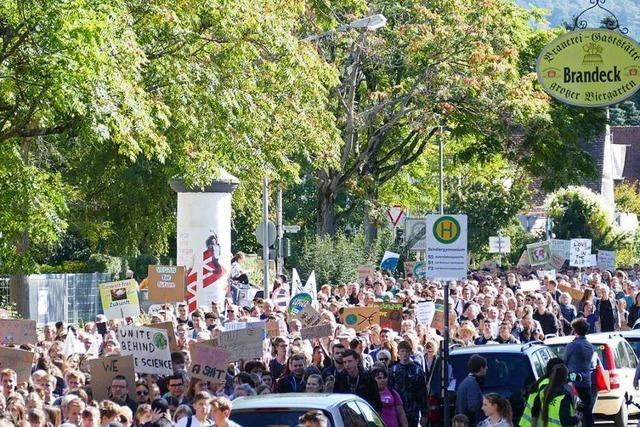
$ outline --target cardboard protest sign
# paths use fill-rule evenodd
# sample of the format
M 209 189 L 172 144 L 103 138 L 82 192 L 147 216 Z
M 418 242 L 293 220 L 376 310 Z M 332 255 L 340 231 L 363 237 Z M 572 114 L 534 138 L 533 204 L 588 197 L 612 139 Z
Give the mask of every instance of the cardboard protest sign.
M 182 302 L 185 298 L 185 283 L 186 275 L 184 266 L 174 266 L 148 265 L 148 299 L 152 302 Z
M 375 268 L 373 267 L 361 265 L 357 267 L 357 271 L 358 277 L 361 282 L 365 281 L 367 277 L 371 276 L 373 279 L 373 277 L 375 273 Z
M 433 318 L 430 326 L 440 331 L 444 331 L 444 300 L 438 298 L 435 302 L 435 310 Z
M 126 356 L 113 356 L 102 358 L 89 360 L 90 371 L 91 375 L 91 386 L 93 394 L 93 398 L 97 401 L 101 401 L 109 398 L 110 394 L 110 388 L 113 378 L 118 375 L 124 376 L 127 380 L 129 397 L 136 402 L 135 372 L 134 371 L 134 359 L 132 355 Z
M 385 302 L 377 304 L 380 310 L 380 326 L 383 328 L 389 328 L 395 331 L 400 331 L 401 327 L 403 311 L 403 305 L 400 303 L 396 303 Z
M 134 359 L 134 368 L 136 372 L 141 374 L 145 373 L 163 375 L 171 375 L 173 372 L 171 360 L 168 335 L 165 330 L 148 327 L 139 327 L 126 325 L 122 325 L 118 327 L 117 336 L 121 346 L 121 353 L 124 355 L 133 355 Z
M 380 312 L 378 307 L 349 307 L 343 309 L 342 316 L 344 325 L 349 328 L 352 328 L 358 331 L 366 329 L 370 326 L 380 323 Z
M 26 344 L 30 343 L 35 344 L 38 342 L 36 328 L 36 320 L 24 320 L 4 319 L 0 319 L 0 344 L 4 346 L 15 344 L 15 345 Z
M 558 255 L 552 254 L 552 255 L 549 261 L 549 265 L 553 267 L 554 269 L 558 270 L 562 269 L 563 266 L 566 260 L 567 259 L 563 257 Z
M 267 321 L 266 326 L 267 338 L 274 338 L 278 336 L 282 336 L 287 335 L 287 327 L 286 323 L 283 319 L 279 318 L 276 320 L 271 320 Z
M 615 269 L 616 252 L 614 251 L 598 250 L 597 259 L 597 265 L 600 270 L 603 271 L 607 270 L 612 271 Z
M 260 329 L 238 329 L 240 330 L 225 331 L 220 334 L 219 341 L 219 346 L 229 352 L 232 361 L 245 360 L 251 360 L 255 358 L 261 358 L 263 355 L 263 344 L 265 332 Z
M 333 328 L 331 324 L 327 323 L 326 324 L 322 324 L 314 326 L 306 327 L 302 328 L 300 332 L 302 339 L 308 339 L 321 338 L 325 337 L 332 336 L 333 332 Z
M 99 284 L 101 301 L 104 313 L 108 319 L 113 319 L 138 316 L 140 313 L 137 285 L 134 279 L 121 281 L 104 283 Z
M 302 327 L 307 327 L 316 326 L 322 323 L 322 319 L 319 312 L 310 305 L 308 305 L 299 313 L 295 317 L 301 321 Z
M 573 267 L 584 267 L 591 266 L 591 251 L 592 243 L 591 239 L 570 239 L 570 250 L 569 265 Z
M 579 301 L 583 298 L 584 294 L 584 291 L 580 289 L 573 288 L 563 283 L 562 283 L 558 285 L 558 289 L 562 292 L 564 293 L 568 293 L 574 301 Z
M 525 281 L 521 281 L 520 284 L 520 289 L 524 292 L 535 292 L 540 290 L 541 289 L 541 285 L 540 281 L 536 279 L 532 279 L 532 280 Z
M 517 264 L 517 267 L 521 268 L 528 267 L 530 266 L 528 258 L 528 254 L 526 250 L 524 250 Z
M 224 327 L 226 331 L 238 330 L 243 329 L 254 329 L 265 330 L 266 326 L 266 321 L 262 321 L 256 320 L 257 321 L 237 322 L 231 322 L 225 323 Z
M 231 354 L 222 348 L 218 347 L 213 347 L 205 343 L 197 343 L 193 348 L 191 355 L 190 376 L 206 381 L 225 381 L 228 365 L 231 359 Z
M 0 347 L 0 370 L 7 368 L 13 369 L 17 374 L 17 382 L 28 382 L 31 376 L 32 367 L 34 360 L 34 353 L 29 351 L 6 347 Z
M 177 344 L 173 322 L 169 321 L 167 322 L 157 323 L 153 324 L 145 325 L 151 328 L 161 329 L 167 332 L 169 342 L 170 352 L 179 351 Z
M 419 324 L 430 326 L 433 320 L 435 313 L 435 301 L 419 301 L 415 306 L 415 310 L 417 322 Z
M 551 254 L 559 257 L 563 259 L 569 259 L 570 255 L 570 240 L 552 239 L 550 241 L 550 246 Z
M 549 261 L 551 254 L 550 249 L 550 245 L 549 241 L 544 241 L 530 244 L 526 245 L 529 264 L 532 266 L 544 265 Z

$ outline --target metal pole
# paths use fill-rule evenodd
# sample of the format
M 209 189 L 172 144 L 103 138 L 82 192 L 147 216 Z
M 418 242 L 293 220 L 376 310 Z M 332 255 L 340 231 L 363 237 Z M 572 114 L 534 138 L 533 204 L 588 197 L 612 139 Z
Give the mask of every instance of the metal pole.
M 442 215 L 444 214 L 443 209 L 443 197 L 444 175 L 443 167 L 444 163 L 444 159 L 443 136 L 443 128 L 444 127 L 440 126 L 439 151 L 439 214 Z
M 444 340 L 442 368 L 444 383 L 443 387 L 442 387 L 444 395 L 444 411 L 443 416 L 444 426 L 450 426 L 450 412 L 448 391 L 449 379 L 448 363 L 449 357 L 449 284 L 447 280 L 444 283 Z
M 283 231 L 283 199 L 283 193 L 282 188 L 279 188 L 277 195 L 277 238 L 278 238 L 276 262 L 277 264 L 277 271 L 278 275 L 284 274 L 283 239 L 284 232 Z
M 269 206 L 268 208 L 269 199 L 268 178 L 264 176 L 263 185 L 263 224 L 264 224 L 262 240 L 263 240 L 263 283 L 264 293 L 263 297 L 266 299 L 269 298 L 269 259 L 268 228 L 268 224 Z

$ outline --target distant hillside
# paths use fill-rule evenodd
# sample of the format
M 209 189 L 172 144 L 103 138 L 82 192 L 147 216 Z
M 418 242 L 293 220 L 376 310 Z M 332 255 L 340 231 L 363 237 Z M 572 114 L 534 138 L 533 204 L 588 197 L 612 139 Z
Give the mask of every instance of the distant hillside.
M 546 17 L 551 27 L 556 27 L 563 26 L 565 22 L 572 23 L 575 15 L 593 4 L 588 0 L 516 0 L 516 3 L 524 7 L 528 7 L 533 6 L 547 9 L 552 12 Z M 634 39 L 639 40 L 640 34 L 640 0 L 607 0 L 604 4 L 619 20 L 621 27 L 627 27 L 629 31 L 628 35 Z M 586 13 L 584 16 L 588 23 L 589 27 L 599 27 L 601 21 L 607 14 L 597 8 L 592 11 Z

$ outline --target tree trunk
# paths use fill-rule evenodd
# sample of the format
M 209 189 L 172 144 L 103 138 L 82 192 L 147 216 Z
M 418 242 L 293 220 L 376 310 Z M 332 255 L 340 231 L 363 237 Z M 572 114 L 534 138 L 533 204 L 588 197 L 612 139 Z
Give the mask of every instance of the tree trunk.
M 29 319 L 29 299 L 28 276 L 21 272 L 12 274 L 10 281 L 10 299 L 12 303 L 16 304 L 16 310 L 22 318 Z
M 318 236 L 333 236 L 335 233 L 336 212 L 335 199 L 333 194 L 326 194 L 322 192 L 319 192 L 318 197 L 318 210 L 317 214 L 318 230 Z
M 366 249 L 369 250 L 372 248 L 373 244 L 377 238 L 378 234 L 378 230 L 377 223 L 376 219 L 371 217 L 370 208 L 367 208 L 365 214 L 364 222 L 365 240 Z

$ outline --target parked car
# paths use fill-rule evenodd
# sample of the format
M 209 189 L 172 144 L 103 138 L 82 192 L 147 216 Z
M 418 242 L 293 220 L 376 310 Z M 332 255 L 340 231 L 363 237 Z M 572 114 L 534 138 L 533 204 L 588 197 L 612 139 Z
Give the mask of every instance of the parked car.
M 469 373 L 467 365 L 469 358 L 474 354 L 478 354 L 487 359 L 488 370 L 482 386 L 483 393 L 495 392 L 510 400 L 514 415 L 514 425 L 516 425 L 523 412 L 530 386 L 539 378 L 544 375 L 547 362 L 556 355 L 540 341 L 523 344 L 503 344 L 460 347 L 452 349 L 450 355 L 450 362 L 452 366 L 453 376 L 456 382 L 456 388 Z
M 355 395 L 345 394 L 286 393 L 284 394 L 272 394 L 238 398 L 233 401 L 233 408 L 230 419 L 243 426 L 259 427 L 294 426 L 298 425 L 298 418 L 310 410 L 321 410 L 329 420 L 329 427 L 385 427 L 384 423 L 373 408 L 365 400 Z
M 627 426 L 629 412 L 638 413 L 638 408 L 632 405 L 628 406 L 626 402 L 630 397 L 637 401 L 640 394 L 633 386 L 633 380 L 638 360 L 632 348 L 626 340 L 617 333 L 599 333 L 586 335 L 587 340 L 593 345 L 594 351 L 601 363 L 608 379 L 610 389 L 599 392 L 592 412 L 596 415 L 603 415 L 609 418 L 613 417 L 616 426 Z M 565 347 L 570 342 L 574 340 L 575 336 L 566 336 L 545 340 L 545 344 L 549 346 L 559 357 L 563 357 Z
M 640 329 L 635 329 L 628 331 L 623 331 L 615 332 L 615 334 L 623 337 L 629 344 L 632 348 L 636 355 L 636 357 L 640 357 Z

